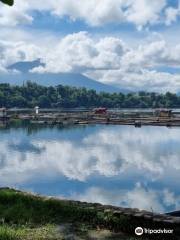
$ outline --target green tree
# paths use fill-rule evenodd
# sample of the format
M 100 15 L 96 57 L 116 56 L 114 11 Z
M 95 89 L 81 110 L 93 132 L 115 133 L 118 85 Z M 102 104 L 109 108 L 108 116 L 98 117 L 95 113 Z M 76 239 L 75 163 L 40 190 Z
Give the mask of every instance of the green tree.
M 14 4 L 14 0 L 0 0 L 2 2 L 10 6 L 12 6 Z
M 39 104 L 38 105 L 43 108 L 47 108 L 46 107 L 48 108 L 52 106 L 51 105 L 50 101 L 48 97 L 44 95 L 43 95 L 38 98 L 38 102 Z
M 26 104 L 26 99 L 20 95 L 16 96 L 13 96 L 11 99 L 11 106 L 16 107 L 17 107 L 21 108 L 26 107 L 27 103 Z
M 20 107 L 18 108 L 27 107 L 34 107 L 38 105 L 42 108 L 59 107 L 71 108 L 78 107 L 91 107 L 128 108 L 164 108 L 166 107 L 171 108 L 176 107 L 180 107 L 180 96 L 176 94 L 168 92 L 165 94 L 143 92 L 137 93 L 130 93 L 126 94 L 120 93 L 110 93 L 104 92 L 98 93 L 94 90 L 88 90 L 85 88 L 79 88 L 59 85 L 55 87 L 53 86 L 46 87 L 30 81 L 28 81 L 21 86 L 16 86 L 8 84 L 0 84 L 0 107 L 4 106 L 9 108 L 14 107 Z

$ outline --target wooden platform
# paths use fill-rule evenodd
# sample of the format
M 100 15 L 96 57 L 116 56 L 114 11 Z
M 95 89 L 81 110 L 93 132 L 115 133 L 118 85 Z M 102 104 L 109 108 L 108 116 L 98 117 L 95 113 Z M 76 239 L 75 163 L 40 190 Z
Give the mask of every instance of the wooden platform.
M 33 124 L 39 124 L 62 125 L 72 125 L 77 124 L 81 125 L 92 124 L 102 124 L 123 125 L 134 125 L 135 127 L 148 126 L 157 126 L 176 127 L 180 127 L 180 115 L 175 114 L 170 117 L 157 117 L 153 115 L 153 112 L 149 112 L 145 113 L 141 112 L 116 112 L 110 111 L 105 114 L 96 114 L 92 111 L 68 112 L 62 111 L 64 112 L 47 112 L 41 113 L 37 115 L 32 113 L 19 113 L 15 117 L 14 115 L 10 115 L 4 120 L 9 121 L 15 119 L 24 120 L 28 121 Z

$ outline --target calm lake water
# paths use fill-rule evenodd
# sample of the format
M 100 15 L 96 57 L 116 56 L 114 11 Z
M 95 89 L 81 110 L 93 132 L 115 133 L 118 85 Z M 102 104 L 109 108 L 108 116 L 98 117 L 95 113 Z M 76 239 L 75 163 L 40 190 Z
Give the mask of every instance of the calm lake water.
M 128 207 L 134 207 L 161 212 L 166 212 L 178 209 L 180 208 L 180 190 L 179 186 L 180 178 L 180 128 L 150 127 L 135 128 L 132 126 L 112 126 L 108 125 L 102 126 L 80 126 L 69 128 L 45 127 L 29 126 L 10 127 L 5 129 L 0 129 L 0 185 L 12 187 L 37 193 L 71 199 L 93 202 L 98 202 Z

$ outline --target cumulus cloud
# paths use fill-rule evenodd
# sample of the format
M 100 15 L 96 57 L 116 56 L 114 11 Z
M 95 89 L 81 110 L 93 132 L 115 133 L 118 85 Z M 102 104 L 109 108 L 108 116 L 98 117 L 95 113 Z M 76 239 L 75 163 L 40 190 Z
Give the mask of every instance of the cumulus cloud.
M 107 69 L 111 68 L 116 69 L 120 67 L 120 63 L 122 55 L 126 52 L 126 47 L 122 40 L 117 38 L 112 37 L 108 37 L 102 38 L 98 40 L 94 40 L 87 32 L 78 32 L 80 33 L 70 34 L 66 36 L 59 41 L 55 47 L 56 51 L 49 49 L 49 51 L 44 53 L 42 59 L 46 65 L 45 67 L 42 67 L 32 70 L 38 72 L 83 72 L 89 69 Z
M 109 84 L 113 84 L 117 86 L 121 87 L 134 91 L 145 90 L 159 92 L 164 92 L 164 93 L 168 91 L 174 92 L 178 92 L 180 89 L 180 74 L 173 74 L 166 72 L 160 72 L 156 70 L 152 70 L 144 69 L 143 68 L 136 71 L 112 70 L 88 72 L 87 75 L 88 76 L 95 79 L 100 79 L 101 82 Z
M 175 7 L 167 7 L 166 11 L 165 9 L 166 21 L 166 25 L 170 25 L 177 20 L 177 19 L 180 14 L 180 1 L 178 1 L 178 5 L 175 9 Z
M 103 25 L 108 23 L 112 23 L 119 24 L 125 22 L 134 24 L 138 29 L 142 29 L 145 26 L 152 25 L 165 22 L 167 17 L 169 24 L 173 19 L 175 14 L 172 9 L 168 8 L 167 0 L 150 0 L 152 1 L 144 0 L 88 0 L 46 0 L 45 4 L 43 0 L 35 1 L 37 0 L 28 0 L 26 1 L 16 0 L 14 8 L 10 9 L 0 4 L 1 11 L 0 20 L 1 18 L 0 25 L 13 25 L 25 23 L 31 23 L 33 19 L 32 15 L 32 11 L 46 11 L 51 13 L 51 14 L 61 18 L 67 16 L 73 21 L 79 19 L 84 21 L 88 24 L 92 26 L 96 26 Z
M 180 89 L 180 75 L 157 71 L 158 66 L 166 66 L 174 68 L 180 67 L 180 45 L 178 45 L 171 47 L 163 39 L 157 40 L 142 44 L 135 48 L 126 45 L 120 38 L 114 37 L 103 37 L 97 40 L 93 38 L 86 32 L 79 32 L 79 33 L 67 35 L 58 42 L 56 46 L 56 51 L 50 49 L 45 51 L 42 56 L 42 60 L 45 64 L 45 67 L 39 67 L 32 70 L 32 72 L 37 72 L 41 73 L 46 72 L 76 72 L 81 73 L 104 83 L 113 84 L 133 90 L 138 90 L 147 89 L 153 91 L 171 91 L 175 92 Z
M 69 34 L 60 38 L 52 39 L 40 37 L 39 41 L 25 39 L 21 41 L 10 41 L 0 40 L 0 65 L 1 71 L 7 71 L 7 67 L 12 64 L 19 61 L 32 61 L 40 58 L 44 65 L 31 70 L 31 72 L 38 73 L 51 73 L 70 72 L 83 74 L 91 78 L 104 83 L 111 84 L 126 88 L 132 90 L 138 90 L 161 91 L 161 92 L 170 91 L 176 92 L 180 90 L 180 75 L 177 73 L 172 74 L 167 72 L 159 71 L 157 68 L 163 66 L 173 68 L 180 68 L 180 45 L 171 46 L 163 39 L 154 39 L 150 41 L 148 40 L 135 47 L 130 46 L 118 37 L 103 37 L 95 38 L 87 32 L 77 32 L 79 33 Z
M 170 46 L 163 40 L 156 40 L 151 42 L 142 44 L 135 48 L 127 48 L 117 61 L 118 65 L 114 64 L 115 68 L 99 69 L 93 69 L 96 71 L 87 71 L 85 74 L 90 77 L 97 79 L 104 83 L 115 84 L 115 85 L 131 89 L 132 90 L 144 90 L 142 89 L 153 91 L 164 91 L 162 92 L 170 91 L 177 92 L 180 88 L 180 74 L 173 74 L 166 72 L 156 70 L 160 66 L 164 66 L 172 68 L 180 68 L 180 52 L 180 45 Z
M 125 15 L 127 19 L 127 21 L 134 23 L 140 30 L 145 26 L 148 24 L 152 25 L 157 23 L 160 22 L 161 18 L 161 14 L 163 13 L 163 10 L 167 4 L 165 0 L 160 0 L 158 1 L 154 0 L 150 1 L 146 0 L 139 0 L 133 1 L 135 0 L 128 0 L 127 3 L 128 8 L 125 12 Z
M 40 53 L 40 49 L 39 47 L 34 45 L 35 44 L 26 44 L 26 42 L 22 41 L 15 42 L 9 41 L 0 40 L 0 67 L 3 69 L 7 70 L 6 68 L 10 65 L 19 61 L 32 61 L 35 59 L 37 59 Z
M 13 8 L 10 8 L 1 3 L 0 4 L 0 26 L 15 26 L 18 24 L 27 24 L 32 23 L 33 19 L 34 18 L 30 15 L 29 15 L 27 11 L 28 11 L 29 5 L 26 1 L 23 1 L 19 0 L 21 1 L 16 1 L 16 2 Z
M 10 8 L 5 5 L 0 3 L 0 24 L 2 27 L 1 36 L 0 47 L 0 73 L 8 73 L 7 67 L 12 64 L 19 61 L 32 61 L 40 58 L 45 65 L 32 69 L 32 72 L 41 73 L 54 73 L 67 72 L 80 73 L 103 83 L 112 84 L 124 88 L 137 91 L 141 90 L 158 91 L 171 91 L 175 92 L 180 91 L 180 74 L 174 72 L 174 74 L 158 70 L 158 67 L 180 68 L 180 44 L 172 46 L 162 38 L 157 38 L 150 41 L 145 41 L 138 44 L 134 47 L 124 42 L 120 37 L 110 36 L 99 36 L 94 37 L 86 32 L 80 32 L 67 35 L 63 37 L 56 37 L 46 33 L 42 34 L 35 32 L 31 34 L 22 31 L 17 27 L 13 29 L 10 27 L 8 31 L 13 33 L 5 37 L 2 36 L 5 31 L 3 26 L 10 26 L 14 27 L 15 25 L 32 23 L 35 11 L 47 12 L 54 16 L 61 18 L 68 16 L 73 21 L 80 19 L 92 26 L 101 26 L 107 23 L 112 23 L 119 24 L 123 22 L 132 23 L 139 29 L 163 22 L 168 25 L 175 21 L 179 15 L 179 6 L 172 6 L 168 4 L 166 0 L 152 1 L 144 0 L 112 0 L 114 1 L 106 0 L 47 0 L 45 5 L 43 0 L 36 1 L 32 0 L 23 1 L 16 0 L 14 7 Z M 16 37 L 19 36 L 20 41 Z

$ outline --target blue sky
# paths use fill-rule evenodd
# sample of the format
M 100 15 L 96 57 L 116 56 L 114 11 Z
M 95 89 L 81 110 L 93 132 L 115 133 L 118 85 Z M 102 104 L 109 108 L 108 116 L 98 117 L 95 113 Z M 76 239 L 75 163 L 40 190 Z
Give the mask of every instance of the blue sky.
M 49 72 L 53 73 L 68 72 L 77 72 L 104 83 L 134 90 L 165 91 L 171 91 L 176 92 L 180 90 L 180 44 L 179 37 L 180 9 L 178 0 L 87 0 L 45 0 L 45 4 L 43 0 L 15 0 L 15 5 L 11 8 L 0 3 L 0 72 L 9 74 L 8 66 L 19 61 L 32 61 L 40 58 L 45 65 L 31 70 L 39 74 Z

